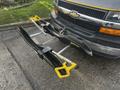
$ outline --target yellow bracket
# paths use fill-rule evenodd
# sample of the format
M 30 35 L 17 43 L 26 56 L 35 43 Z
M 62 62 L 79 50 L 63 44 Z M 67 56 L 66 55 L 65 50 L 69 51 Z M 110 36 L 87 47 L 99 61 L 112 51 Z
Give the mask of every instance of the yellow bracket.
M 58 77 L 62 79 L 62 78 L 66 78 L 70 76 L 71 72 L 71 70 L 72 70 L 78 65 L 75 63 L 71 63 L 71 66 L 67 66 L 67 62 L 64 62 L 62 67 L 59 67 L 55 68 L 55 71 L 58 76 Z M 60 71 L 65 71 L 65 73 L 64 74 Z
M 38 16 L 37 15 L 33 16 L 29 19 L 31 19 L 35 21 L 40 21 L 42 19 Z

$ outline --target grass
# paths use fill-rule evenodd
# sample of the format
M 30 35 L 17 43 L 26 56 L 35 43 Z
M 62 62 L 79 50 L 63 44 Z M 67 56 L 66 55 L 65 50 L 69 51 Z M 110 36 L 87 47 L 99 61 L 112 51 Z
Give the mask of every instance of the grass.
M 35 3 L 27 7 L 20 8 L 16 9 L 10 9 L 6 10 L 4 9 L 0 9 L 0 26 L 2 24 L 6 24 L 16 22 L 24 21 L 30 19 L 28 18 L 34 15 L 38 15 L 42 17 L 48 17 L 50 10 L 53 6 L 52 5 L 52 1 L 54 0 L 37 0 Z

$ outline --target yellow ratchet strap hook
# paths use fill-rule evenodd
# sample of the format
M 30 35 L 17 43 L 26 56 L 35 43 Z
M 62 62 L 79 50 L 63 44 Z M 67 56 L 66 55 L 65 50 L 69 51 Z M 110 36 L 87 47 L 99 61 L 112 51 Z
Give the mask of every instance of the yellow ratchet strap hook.
M 35 15 L 36 16 L 32 16 L 30 19 L 34 20 L 36 23 L 36 21 L 40 21 L 41 19 L 39 16 Z
M 71 72 L 71 70 L 73 70 L 77 65 L 77 64 L 72 62 L 71 65 L 72 66 L 67 66 L 67 62 L 64 62 L 62 67 L 59 67 L 55 68 L 55 71 L 58 76 L 58 77 L 62 79 L 62 78 L 66 78 L 70 76 Z M 62 71 L 65 71 L 67 73 L 62 73 Z

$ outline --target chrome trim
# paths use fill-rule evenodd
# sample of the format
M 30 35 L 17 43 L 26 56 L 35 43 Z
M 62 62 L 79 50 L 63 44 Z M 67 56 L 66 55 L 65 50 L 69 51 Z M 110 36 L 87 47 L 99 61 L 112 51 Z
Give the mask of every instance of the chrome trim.
M 95 23 L 103 25 L 101 26 L 109 27 L 113 28 L 120 29 L 120 23 L 110 22 L 112 21 L 107 21 L 99 19 L 92 17 L 79 13 L 78 13 L 80 16 L 79 20 L 80 19 L 84 19 L 85 20 L 86 18 L 86 21 L 94 22 Z M 73 11 L 60 6 L 57 7 L 63 12 L 63 13 L 68 14 Z

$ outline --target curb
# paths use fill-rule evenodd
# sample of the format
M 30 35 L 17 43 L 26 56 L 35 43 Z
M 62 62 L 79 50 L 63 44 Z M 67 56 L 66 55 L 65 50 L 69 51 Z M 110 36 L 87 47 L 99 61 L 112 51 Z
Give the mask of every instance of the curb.
M 32 22 L 28 20 L 29 21 L 24 21 L 20 22 L 7 24 L 3 25 L 0 25 L 0 31 L 6 31 L 13 30 L 17 29 L 17 26 L 22 26 L 26 28 L 29 27 L 33 27 L 34 25 Z M 49 21 L 49 18 L 42 18 L 43 20 L 47 20 L 48 19 Z
M 15 30 L 17 27 L 18 26 L 22 25 L 24 28 L 24 26 L 28 26 L 33 25 L 32 22 L 28 21 L 24 21 L 22 22 L 12 23 L 10 24 L 0 25 L 0 31 L 6 31 L 11 30 Z

